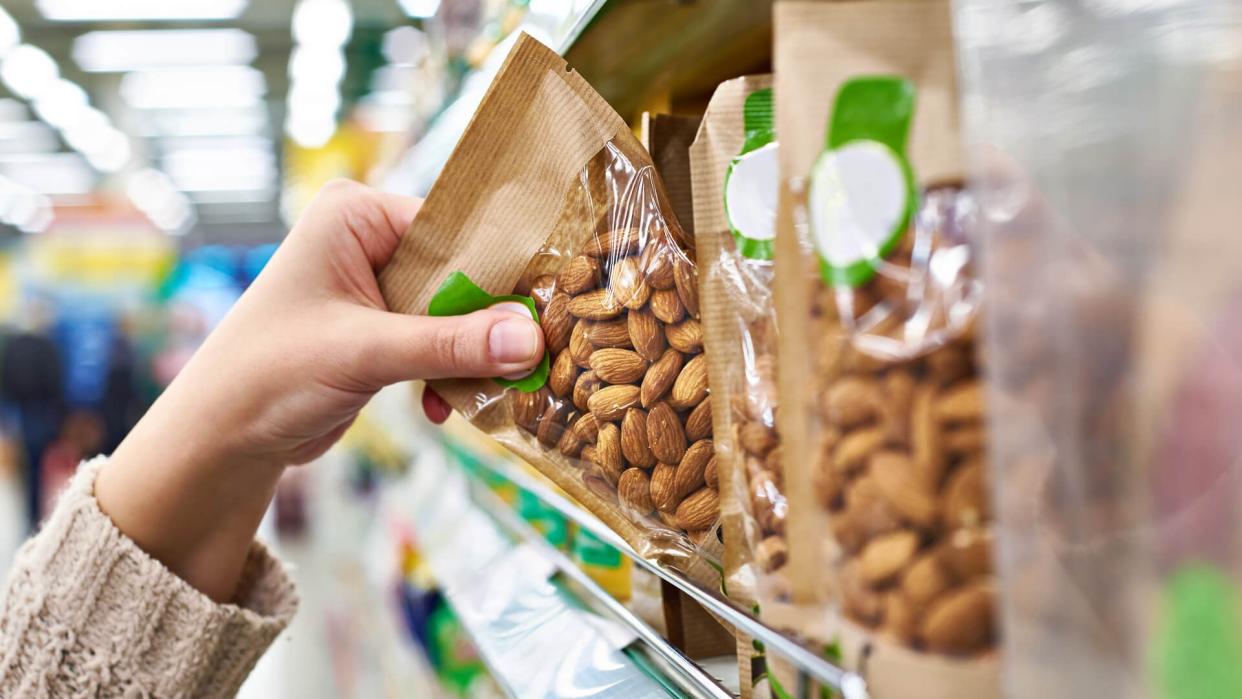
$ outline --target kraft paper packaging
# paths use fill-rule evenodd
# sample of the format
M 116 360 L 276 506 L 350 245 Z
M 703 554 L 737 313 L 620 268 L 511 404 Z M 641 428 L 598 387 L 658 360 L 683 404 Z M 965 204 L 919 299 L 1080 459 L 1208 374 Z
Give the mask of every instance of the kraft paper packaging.
M 718 576 L 702 559 L 715 541 L 719 499 L 715 489 L 709 394 L 698 316 L 698 282 L 691 242 L 678 223 L 651 160 L 623 120 L 561 57 L 528 36 L 521 36 L 510 53 L 379 282 L 389 307 L 398 312 L 444 314 L 464 313 L 503 298 L 524 300 L 537 310 L 547 343 L 547 363 L 534 377 L 515 382 L 487 379 L 432 382 L 432 387 L 471 422 L 536 467 L 625 538 L 640 555 L 681 567 L 705 585 L 718 584 Z
M 793 616 L 782 621 L 827 646 L 845 666 L 862 674 L 873 697 L 978 697 L 998 694 L 996 616 L 981 359 L 975 353 L 975 331 L 984 292 L 975 272 L 975 245 L 965 236 L 972 203 L 962 186 L 953 39 L 948 1 L 882 0 L 862 2 L 778 2 L 775 18 L 776 130 L 780 137 L 780 184 L 775 258 L 777 316 L 779 325 L 778 419 L 788 511 L 786 524 Z

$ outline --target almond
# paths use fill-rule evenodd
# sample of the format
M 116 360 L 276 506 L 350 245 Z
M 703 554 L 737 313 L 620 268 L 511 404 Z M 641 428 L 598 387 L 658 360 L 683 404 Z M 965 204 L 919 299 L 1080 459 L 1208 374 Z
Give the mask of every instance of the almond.
M 620 445 L 620 430 L 615 424 L 607 423 L 600 426 L 595 448 L 596 463 L 607 480 L 615 487 L 622 472 L 623 466 Z
M 685 260 L 680 260 L 674 267 L 674 278 L 675 286 L 683 306 L 691 317 L 697 318 L 700 314 L 698 276 L 696 267 Z
M 700 354 L 688 361 L 681 370 L 671 390 L 668 402 L 674 409 L 687 409 L 695 406 L 707 396 L 708 392 L 707 366 L 704 355 Z
M 575 423 L 565 430 L 558 441 L 557 448 L 564 456 L 577 459 L 584 445 L 583 441 L 578 435 L 576 428 L 576 423 L 582 420 L 577 420 Z
M 565 429 L 565 422 L 570 412 L 569 405 L 560 401 L 556 401 L 548 406 L 539 420 L 536 432 L 536 437 L 539 442 L 548 447 L 553 447 L 557 445 Z
M 781 467 L 782 461 L 782 447 L 778 445 L 771 449 L 763 460 L 764 469 L 773 474 L 779 479 L 782 473 Z
M 973 526 L 990 519 L 990 514 L 987 499 L 982 462 L 976 459 L 961 465 L 951 474 L 942 491 L 945 523 L 950 527 Z
M 683 363 L 683 356 L 675 350 L 668 348 L 648 370 L 642 381 L 640 398 L 643 407 L 649 408 L 662 398 L 673 386 L 682 369 Z
M 545 314 L 545 310 L 549 301 L 552 297 L 556 286 L 554 277 L 550 275 L 541 275 L 535 279 L 531 286 L 529 295 L 535 303 L 537 309 L 541 317 Z
M 624 318 L 618 318 L 614 320 L 598 321 L 583 320 L 579 322 L 579 326 L 583 328 L 584 339 L 594 348 L 626 348 L 631 347 L 631 343 L 628 320 Z
M 861 567 L 858 561 L 851 561 L 842 568 L 840 576 L 840 586 L 843 605 L 847 614 L 852 618 L 864 624 L 873 625 L 877 623 L 882 612 L 883 601 L 880 595 L 870 588 L 861 573 Z
M 647 413 L 639 408 L 630 408 L 626 413 L 621 425 L 621 445 L 623 455 L 630 465 L 642 468 L 650 468 L 655 465 L 656 459 L 648 446 L 647 435 Z
M 918 535 L 910 530 L 898 530 L 873 539 L 863 548 L 859 557 L 860 573 L 869 584 L 879 586 L 892 579 L 900 573 L 912 559 L 919 545 Z
M 597 419 L 604 422 L 612 422 L 622 419 L 626 410 L 637 405 L 639 401 L 639 387 L 631 385 L 614 385 L 601 388 L 589 397 L 588 404 L 589 410 L 596 415 Z
M 946 390 L 935 402 L 935 415 L 939 421 L 949 423 L 974 422 L 981 420 L 983 413 L 983 390 L 981 384 L 978 380 L 972 380 L 958 385 Z
M 935 525 L 937 517 L 937 503 L 932 493 L 924 489 L 917 477 L 912 461 L 904 454 L 892 451 L 881 451 L 872 454 L 869 460 L 869 472 L 881 494 L 894 513 L 911 524 L 922 529 L 929 529 Z
M 552 399 L 549 388 L 544 387 L 529 393 L 518 391 L 513 392 L 513 410 L 515 423 L 530 432 L 534 432 L 538 422 Z
M 607 289 L 596 289 L 579 295 L 571 297 L 567 305 L 569 313 L 574 317 L 595 320 L 604 320 L 614 318 L 619 315 L 623 308 Z
M 584 411 L 589 410 L 589 399 L 603 384 L 593 371 L 586 371 L 579 375 L 574 386 L 572 399 L 575 406 L 580 410 Z
M 638 261 L 632 257 L 626 257 L 613 263 L 610 274 L 608 287 L 618 302 L 630 309 L 642 308 L 648 301 L 650 294 L 650 288 L 647 284 L 639 269 Z
M 656 513 L 660 521 L 666 526 L 673 529 L 678 529 L 679 527 L 675 517 L 672 513 L 657 509 Z
M 666 402 L 661 402 L 651 407 L 647 417 L 647 431 L 648 445 L 651 451 L 660 462 L 673 464 L 679 463 L 686 450 L 686 440 L 682 423 L 673 409 Z
M 915 560 L 903 574 L 900 584 L 902 591 L 917 611 L 921 610 L 944 592 L 951 584 L 950 577 L 934 554 L 925 554 Z
M 593 445 L 587 444 L 589 445 L 584 445 L 580 453 L 580 460 L 593 464 L 596 463 L 597 456 Z
M 947 536 L 938 553 L 939 559 L 947 570 L 953 574 L 959 581 L 968 581 L 988 575 L 992 572 L 992 535 L 988 529 L 981 527 L 967 527 L 956 530 Z
M 564 292 L 571 295 L 576 295 L 594 288 L 598 285 L 600 277 L 600 268 L 598 260 L 584 255 L 580 255 L 570 260 L 561 270 L 556 278 L 557 287 Z
M 678 464 L 675 477 L 674 487 L 679 497 L 684 496 L 706 485 L 705 472 L 708 464 L 715 455 L 711 440 L 703 440 L 696 442 L 686 449 L 683 456 Z
M 638 468 L 629 468 L 621 474 L 617 485 L 620 502 L 641 515 L 646 515 L 654 509 L 650 493 L 650 480 L 646 472 Z
M 888 441 L 893 444 L 906 445 L 909 440 L 911 407 L 916 383 L 908 371 L 894 370 L 883 379 L 882 397 L 877 406 L 881 421 L 881 427 Z
M 678 324 L 665 326 L 665 335 L 669 346 L 685 354 L 695 354 L 703 350 L 703 333 L 699 321 L 692 319 L 686 319 Z
M 788 555 L 787 545 L 783 537 L 777 536 L 768 536 L 757 544 L 754 553 L 754 560 L 762 572 L 771 573 L 783 567 L 787 561 Z
M 649 308 L 655 317 L 666 324 L 678 323 L 684 317 L 685 311 L 675 290 L 671 289 L 661 289 L 652 292 L 649 302 Z
M 568 351 L 576 365 L 582 368 L 589 368 L 590 355 L 595 349 L 587 339 L 585 331 L 587 326 L 585 320 L 574 324 L 568 347 Z
M 546 349 L 553 354 L 559 353 L 568 346 L 573 327 L 573 319 L 568 309 L 570 299 L 568 295 L 558 292 L 553 294 L 541 317 L 541 325 L 545 335 Z
M 777 443 L 775 432 L 772 428 L 760 422 L 748 422 L 740 427 L 738 437 L 740 445 L 745 451 L 758 457 L 764 457 Z
M 710 526 L 718 519 L 719 511 L 719 501 L 718 494 L 714 490 L 704 487 L 685 498 L 677 507 L 675 517 L 678 524 L 682 529 L 690 531 L 704 529 Z
M 921 635 L 929 650 L 945 653 L 968 653 L 980 650 L 989 643 L 993 628 L 993 590 L 986 581 L 967 585 L 945 595 L 929 608 L 922 622 Z
M 584 249 L 585 254 L 596 258 L 605 257 L 612 259 L 617 259 L 635 254 L 639 247 L 643 236 L 641 230 L 634 228 L 626 228 L 622 229 L 615 229 L 604 234 L 594 236 L 586 245 Z
M 594 414 L 588 412 L 581 415 L 574 423 L 573 429 L 579 439 L 586 443 L 594 444 L 597 440 L 599 431 L 599 424 Z
M 749 488 L 752 511 L 757 522 L 764 533 L 779 533 L 783 532 L 788 505 L 784 495 L 779 491 L 771 474 L 765 471 L 760 471 L 750 478 Z
M 590 361 L 590 367 L 600 379 L 607 383 L 616 384 L 627 384 L 637 382 L 645 375 L 648 364 L 641 356 L 630 350 L 614 348 L 597 349 L 592 355 Z
M 944 386 L 950 385 L 969 375 L 971 371 L 971 360 L 965 349 L 951 345 L 947 345 L 933 352 L 926 358 L 929 371 L 939 383 Z
M 878 392 L 873 382 L 867 379 L 850 376 L 833 382 L 824 395 L 823 408 L 825 416 L 832 424 L 843 430 L 849 430 L 854 427 L 870 421 L 876 416 L 880 402 Z
M 566 349 L 557 354 L 553 362 L 548 376 L 547 385 L 556 397 L 563 398 L 569 395 L 573 388 L 577 379 L 579 369 L 574 363 L 570 350 Z
M 629 339 L 636 352 L 645 359 L 649 361 L 657 361 L 666 349 L 666 338 L 658 321 L 649 309 L 630 310 L 626 319 Z
M 941 429 L 935 418 L 934 412 L 935 390 L 933 386 L 918 386 L 912 398 L 910 436 L 911 453 L 920 480 L 925 486 L 934 490 L 939 488 L 946 464 L 945 455 L 943 451 Z
M 912 642 L 916 634 L 918 621 L 917 616 L 910 604 L 900 592 L 894 590 L 884 594 L 883 613 L 883 630 L 901 642 L 908 644 Z
M 685 430 L 687 439 L 692 442 L 712 436 L 712 414 L 711 401 L 702 401 L 687 416 L 685 422 Z
M 714 454 L 709 460 L 704 470 L 704 480 L 707 486 L 717 490 L 719 490 L 717 463 L 717 459 Z
M 982 451 L 986 445 L 986 437 L 984 428 L 979 425 L 964 425 L 954 429 L 950 429 L 943 432 L 941 437 L 945 451 L 954 455 L 971 455 Z
M 851 432 L 840 439 L 833 451 L 833 465 L 840 473 L 845 474 L 851 473 L 859 468 L 870 454 L 883 444 L 884 436 L 881 430 L 877 428 L 865 428 Z
M 658 242 L 647 246 L 640 257 L 640 265 L 646 277 L 648 284 L 654 289 L 667 290 L 673 288 L 675 284 L 674 259 L 683 254 L 665 241 Z
M 676 509 L 679 501 L 674 485 L 675 481 L 676 467 L 668 464 L 661 463 L 656 465 L 651 475 L 650 490 L 653 503 L 661 512 L 671 512 Z

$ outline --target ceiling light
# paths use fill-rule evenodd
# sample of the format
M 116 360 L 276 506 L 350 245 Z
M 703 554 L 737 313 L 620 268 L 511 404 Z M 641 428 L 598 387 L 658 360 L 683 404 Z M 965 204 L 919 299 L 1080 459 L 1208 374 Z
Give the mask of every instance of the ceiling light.
M 0 122 L 21 122 L 29 119 L 29 112 L 24 104 L 16 99 L 8 98 L 0 98 Z
M 227 67 L 140 71 L 128 73 L 121 79 L 120 94 L 132 107 L 143 109 L 201 107 L 243 107 L 260 103 L 266 91 L 263 73 L 251 67 L 233 66 Z
M 440 0 L 399 0 L 399 4 L 406 14 L 411 17 L 420 18 L 429 18 L 435 16 L 441 4 Z
M 134 173 L 129 177 L 126 191 L 131 200 L 157 227 L 174 234 L 185 232 L 193 221 L 193 210 L 186 196 L 178 190 L 166 174 L 153 168 L 145 168 Z
M 196 136 L 261 134 L 267 132 L 269 119 L 266 109 L 262 105 L 245 108 L 176 110 L 162 110 L 145 114 L 142 135 L 156 137 L 189 137 Z
M 286 126 L 287 133 L 296 144 L 305 148 L 317 148 L 326 144 L 334 134 L 336 129 L 335 119 L 329 116 L 291 118 Z
M 292 20 L 292 34 L 296 43 L 311 46 L 329 46 L 338 47 L 346 44 L 352 30 L 352 13 L 348 3 L 343 0 L 301 0 L 294 10 Z
M 230 182 L 259 180 L 265 182 L 274 181 L 277 171 L 274 153 L 264 148 L 237 147 L 233 148 L 204 148 L 179 150 L 166 154 L 162 159 L 163 168 L 179 187 L 187 190 L 203 187 L 185 186 L 189 183 L 211 182 L 220 185 L 208 187 L 212 189 L 229 189 Z
M 61 129 L 63 137 L 70 146 L 76 150 L 81 151 L 88 149 L 93 142 L 105 134 L 111 127 L 110 121 L 104 113 L 94 107 L 87 107 L 75 115 L 72 121 Z
M 79 36 L 73 43 L 72 55 L 82 70 L 89 72 L 122 72 L 143 69 L 207 65 L 249 64 L 258 55 L 254 36 L 237 28 L 220 29 L 143 30 L 139 31 L 95 31 Z
M 7 154 L 53 152 L 59 149 L 59 143 L 55 132 L 45 124 L 36 121 L 14 122 L 0 122 L 0 153 Z
M 288 71 L 290 77 L 295 83 L 306 82 L 315 82 L 336 85 L 344 76 L 346 68 L 344 52 L 340 48 L 296 46 L 291 53 Z
M 59 73 L 56 63 L 45 51 L 28 44 L 22 44 L 8 52 L 0 63 L 0 79 L 16 96 L 29 100 L 34 99 L 57 80 Z
M 322 115 L 333 118 L 341 103 L 341 96 L 335 85 L 308 84 L 303 82 L 293 84 L 288 96 L 288 109 L 291 119 L 297 118 L 303 115 Z
M 413 26 L 400 26 L 385 33 L 382 42 L 382 52 L 389 64 L 403 66 L 414 66 L 419 64 L 424 60 L 428 50 L 426 33 Z
M 85 91 L 74 83 L 60 78 L 53 85 L 42 91 L 33 105 L 35 113 L 45 122 L 59 129 L 66 127 L 85 110 L 89 107 L 89 99 Z
M 56 21 L 182 20 L 216 20 L 237 18 L 245 9 L 249 0 L 37 0 L 36 5 L 46 19 Z
M 50 153 L 0 157 L 0 174 L 36 192 L 47 194 L 83 194 L 91 192 L 95 184 L 96 176 L 80 155 L 75 153 Z
M 0 57 L 5 55 L 19 44 L 21 39 L 21 32 L 15 20 L 2 8 L 0 8 Z
M 111 173 L 119 171 L 128 164 L 132 155 L 132 150 L 126 134 L 114 128 L 109 127 L 98 139 L 89 144 L 87 148 L 82 151 L 90 164 L 102 172 Z

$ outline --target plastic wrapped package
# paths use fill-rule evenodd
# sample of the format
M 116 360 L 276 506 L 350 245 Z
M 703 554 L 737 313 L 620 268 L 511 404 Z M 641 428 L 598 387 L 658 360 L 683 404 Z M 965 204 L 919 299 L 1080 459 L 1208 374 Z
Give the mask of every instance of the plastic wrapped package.
M 777 347 L 772 286 L 774 279 L 771 249 L 775 228 L 777 178 L 771 76 L 762 74 L 725 81 L 714 92 L 689 153 L 694 193 L 695 240 L 701 278 L 704 339 L 709 365 L 724 547 L 723 568 L 729 597 L 764 616 L 764 611 L 789 600 L 784 574 L 786 545 L 784 537 L 785 504 L 775 424 L 776 388 L 774 372 Z M 756 672 L 755 658 L 763 653 L 748 637 L 739 636 L 738 654 L 743 696 L 749 696 L 762 675 Z
M 1015 697 L 1242 697 L 1242 533 L 1238 511 L 1242 487 L 1242 397 L 1239 241 L 1233 233 L 1242 214 L 1242 14 L 1235 3 L 1181 2 L 1128 4 L 1051 2 L 1022 6 L 963 0 L 955 3 L 971 179 L 975 184 L 988 314 L 985 329 L 998 538 L 1006 650 L 1006 694 Z
M 675 218 L 648 155 L 619 116 L 557 55 L 529 37 L 519 39 L 380 282 L 388 304 L 397 311 L 446 315 L 467 312 L 504 299 L 532 302 L 544 331 L 549 356 L 544 368 L 524 380 L 437 381 L 434 388 L 470 421 L 536 467 L 622 535 L 640 554 L 673 563 L 710 585 L 719 579 L 699 556 L 715 557 L 719 496 L 707 477 L 715 468 L 707 369 L 700 326 L 697 272 L 687 238 Z
M 770 75 L 741 77 L 724 83 L 714 92 L 690 155 L 695 187 L 696 246 L 703 280 L 705 343 L 708 350 L 719 474 L 726 545 L 725 566 L 731 594 L 748 592 L 751 598 L 787 599 L 787 584 L 776 583 L 771 575 L 782 569 L 786 560 L 784 534 L 785 505 L 775 422 L 776 404 L 775 362 L 777 349 L 773 294 L 772 241 L 775 233 L 776 151 Z M 727 200 L 726 183 L 732 184 Z M 761 593 L 755 588 L 769 584 Z
M 787 524 L 793 603 L 804 610 L 795 620 L 809 637 L 838 646 L 845 665 L 864 674 L 874 697 L 977 697 L 997 694 L 995 606 L 982 370 L 974 340 L 985 292 L 975 273 L 975 244 L 965 236 L 974 205 L 962 187 L 951 18 L 948 2 L 884 1 L 779 4 L 776 16 L 776 91 L 781 185 L 776 242 L 780 425 L 789 514 Z

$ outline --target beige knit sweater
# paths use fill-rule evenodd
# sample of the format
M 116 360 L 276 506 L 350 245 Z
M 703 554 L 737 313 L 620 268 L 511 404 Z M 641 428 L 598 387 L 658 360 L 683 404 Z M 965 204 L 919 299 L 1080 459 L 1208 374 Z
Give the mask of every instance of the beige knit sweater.
M 139 697 L 226 697 L 234 695 L 254 664 L 293 616 L 298 602 L 292 584 L 281 566 L 259 542 L 254 544 L 233 604 L 217 605 L 138 548 L 100 509 L 94 497 L 94 481 L 104 458 L 83 464 L 43 529 L 22 547 L 0 597 L 0 697 L 75 697 L 135 699 Z

